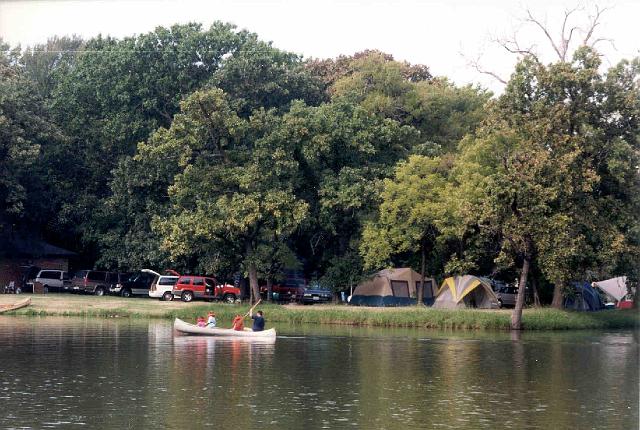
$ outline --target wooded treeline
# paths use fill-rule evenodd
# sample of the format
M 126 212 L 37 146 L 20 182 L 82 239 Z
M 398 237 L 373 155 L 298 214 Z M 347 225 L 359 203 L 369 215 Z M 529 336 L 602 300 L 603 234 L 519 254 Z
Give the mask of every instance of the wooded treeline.
M 596 50 L 580 47 L 569 61 L 545 65 L 528 55 L 518 63 L 501 97 L 478 87 L 453 85 L 445 78 L 432 76 L 428 67 L 395 61 L 391 56 L 375 50 L 327 60 L 308 59 L 277 49 L 254 34 L 217 22 L 206 30 L 197 24 L 179 25 L 130 38 L 52 38 L 47 44 L 23 50 L 2 45 L 0 63 L 0 224 L 4 232 L 30 230 L 58 245 L 77 251 L 98 268 L 126 270 L 150 267 L 216 274 L 225 279 L 240 271 L 248 276 L 255 294 L 258 279 L 277 279 L 284 267 L 296 267 L 336 290 L 347 288 L 372 271 L 391 265 L 411 267 L 439 278 L 446 274 L 470 273 L 534 283 L 542 301 L 558 305 L 570 281 L 625 275 L 637 281 L 640 268 L 639 59 L 623 61 L 602 74 Z

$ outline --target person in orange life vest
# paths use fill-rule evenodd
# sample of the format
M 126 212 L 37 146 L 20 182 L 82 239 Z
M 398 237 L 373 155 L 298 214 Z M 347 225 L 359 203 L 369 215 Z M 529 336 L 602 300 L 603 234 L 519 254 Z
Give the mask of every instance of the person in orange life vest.
M 244 326 L 243 317 L 240 315 L 236 315 L 236 316 L 233 320 L 232 325 L 232 329 L 238 331 L 242 331 L 244 330 Z

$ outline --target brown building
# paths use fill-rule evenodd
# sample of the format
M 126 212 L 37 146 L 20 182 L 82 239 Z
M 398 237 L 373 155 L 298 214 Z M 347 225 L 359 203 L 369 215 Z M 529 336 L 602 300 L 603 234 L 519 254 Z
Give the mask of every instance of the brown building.
M 33 271 L 39 269 L 52 269 L 68 271 L 69 265 L 69 259 L 75 256 L 75 253 L 53 245 L 39 239 L 28 238 L 21 236 L 12 236 L 8 238 L 0 238 L 0 289 L 8 284 L 13 280 L 17 286 L 22 286 L 26 273 L 31 271 L 33 277 Z

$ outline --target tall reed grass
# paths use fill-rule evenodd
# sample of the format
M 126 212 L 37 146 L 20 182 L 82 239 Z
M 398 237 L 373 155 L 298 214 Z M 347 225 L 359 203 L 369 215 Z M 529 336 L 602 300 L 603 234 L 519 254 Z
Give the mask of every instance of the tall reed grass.
M 331 305 L 298 306 L 267 304 L 258 306 L 263 310 L 268 323 L 308 324 L 335 324 L 380 327 L 411 327 L 415 328 L 509 330 L 511 311 L 475 310 L 471 309 L 449 310 L 411 307 L 397 308 L 372 308 Z M 44 300 L 35 300 L 32 306 L 18 310 L 13 314 L 35 316 L 71 316 L 105 318 L 109 317 L 182 319 L 193 322 L 199 316 L 206 316 L 208 311 L 214 311 L 221 326 L 228 326 L 235 315 L 247 313 L 248 305 L 197 302 L 188 304 L 178 303 L 165 303 L 141 299 L 99 298 L 87 296 L 75 298 L 68 303 L 59 301 L 65 296 L 51 296 Z M 635 310 L 610 310 L 598 312 L 574 312 L 545 308 L 525 309 L 523 317 L 523 329 L 528 330 L 620 329 L 627 328 L 640 328 L 640 313 Z

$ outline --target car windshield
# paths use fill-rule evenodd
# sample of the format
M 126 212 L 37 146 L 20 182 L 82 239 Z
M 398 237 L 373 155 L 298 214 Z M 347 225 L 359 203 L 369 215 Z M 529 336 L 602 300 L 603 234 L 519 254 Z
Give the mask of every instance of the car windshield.
M 75 272 L 74 277 L 79 278 L 84 278 L 87 274 L 90 271 L 86 270 L 83 270 Z

